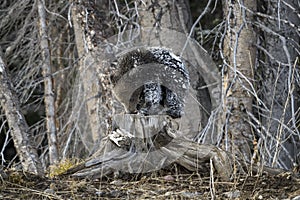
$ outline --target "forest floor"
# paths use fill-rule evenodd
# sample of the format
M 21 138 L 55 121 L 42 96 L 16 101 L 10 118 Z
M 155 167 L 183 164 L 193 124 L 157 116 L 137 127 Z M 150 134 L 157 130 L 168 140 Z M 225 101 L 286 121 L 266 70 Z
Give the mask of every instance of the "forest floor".
M 89 199 L 285 199 L 300 200 L 300 178 L 288 173 L 282 174 L 275 176 L 266 175 L 256 176 L 241 176 L 235 177 L 233 181 L 227 182 L 214 177 L 212 182 L 209 174 L 184 174 L 178 173 L 174 175 L 170 172 L 162 172 L 149 174 L 138 177 L 128 176 L 125 178 L 118 178 L 101 180 L 88 180 L 82 179 L 80 180 L 68 177 L 60 178 L 42 178 L 37 176 L 16 171 L 7 171 L 2 176 L 0 182 L 0 199 Z

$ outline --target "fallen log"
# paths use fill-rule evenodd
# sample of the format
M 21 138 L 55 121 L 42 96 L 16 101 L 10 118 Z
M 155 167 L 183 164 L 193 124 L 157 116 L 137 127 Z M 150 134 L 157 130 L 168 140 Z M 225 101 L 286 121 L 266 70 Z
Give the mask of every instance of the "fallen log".
M 200 167 L 198 166 L 211 161 L 212 159 L 214 167 L 219 175 L 225 180 L 229 180 L 232 173 L 231 160 L 226 152 L 212 145 L 198 144 L 180 134 L 182 133 L 177 123 L 173 119 L 166 115 L 144 116 L 140 115 L 124 114 L 115 117 L 115 131 L 102 140 L 101 148 L 96 152 L 91 157 L 81 164 L 69 170 L 66 174 L 71 174 L 75 177 L 90 178 L 97 178 L 102 177 L 117 171 L 133 173 L 142 173 L 159 170 L 173 163 L 176 163 L 191 171 L 195 171 Z
M 206 144 L 199 144 L 182 135 L 182 131 L 175 120 L 166 115 L 162 115 L 146 116 L 129 114 L 115 115 L 115 130 L 101 141 L 101 148 L 85 161 L 64 173 L 63 175 L 69 175 L 79 178 L 87 178 L 91 179 L 100 178 L 116 172 L 141 173 L 145 173 L 162 169 L 173 163 L 175 163 L 191 171 L 196 171 L 212 161 L 214 169 L 224 182 L 232 179 L 234 163 L 240 171 L 247 172 L 250 168 L 254 173 L 265 172 L 272 174 L 278 174 L 283 172 L 282 170 L 265 167 L 252 166 L 235 158 L 229 153 L 215 146 Z

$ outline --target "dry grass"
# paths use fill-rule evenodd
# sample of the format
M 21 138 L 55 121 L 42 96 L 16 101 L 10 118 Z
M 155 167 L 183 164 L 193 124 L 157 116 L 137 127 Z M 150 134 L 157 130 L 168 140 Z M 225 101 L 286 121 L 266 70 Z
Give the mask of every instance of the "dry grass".
M 86 179 L 77 180 L 70 178 L 57 179 L 53 178 L 41 178 L 33 175 L 15 171 L 7 171 L 8 178 L 2 180 L 0 186 L 0 198 L 3 199 L 154 199 L 213 199 L 211 191 L 211 179 L 209 175 L 189 174 L 180 174 L 174 175 L 169 172 L 159 172 L 146 175 L 141 177 L 133 176 L 128 176 L 125 178 L 112 179 L 108 178 L 104 180 L 84 180 Z M 246 176 L 241 176 L 230 182 L 222 182 L 219 178 L 215 178 L 213 185 L 215 198 L 216 199 L 291 199 L 300 194 L 300 180 L 289 174 L 283 174 L 278 176 L 268 176 L 266 175 L 254 177 Z

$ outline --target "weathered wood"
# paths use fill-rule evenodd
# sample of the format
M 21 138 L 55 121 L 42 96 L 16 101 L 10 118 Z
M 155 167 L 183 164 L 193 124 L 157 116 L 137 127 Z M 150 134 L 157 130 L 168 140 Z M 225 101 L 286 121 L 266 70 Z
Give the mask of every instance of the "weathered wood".
M 224 126 L 222 129 L 226 130 L 223 137 L 223 146 L 227 151 L 234 152 L 237 156 L 242 157 L 248 161 L 251 161 L 251 143 L 253 140 L 253 133 L 251 127 L 247 121 L 246 111 L 252 112 L 253 96 L 250 94 L 255 92 L 251 81 L 254 79 L 253 66 L 255 62 L 255 47 L 256 37 L 252 25 L 244 19 L 247 15 L 247 19 L 252 19 L 253 15 L 245 9 L 256 10 L 256 1 L 247 0 L 242 3 L 236 1 L 232 1 L 229 3 L 224 3 L 224 14 L 228 21 L 228 25 L 226 35 L 224 41 L 224 55 L 226 59 L 224 63 L 222 82 L 223 92 L 223 102 L 221 116 Z
M 103 91 L 103 89 L 99 83 L 99 79 L 96 72 L 97 71 L 96 56 L 92 55 L 92 51 L 94 50 L 94 46 L 91 42 L 90 36 L 89 34 L 90 30 L 86 30 L 87 26 L 83 14 L 86 14 L 83 8 L 79 6 L 72 6 L 72 20 L 74 28 L 75 35 L 76 47 L 78 52 L 79 60 L 78 70 L 79 78 L 82 84 L 83 88 L 80 95 L 85 100 L 86 106 L 85 114 L 87 119 L 89 123 L 89 130 L 85 132 L 92 133 L 87 135 L 85 134 L 82 135 L 83 141 L 86 147 L 90 152 L 93 147 L 93 143 L 87 138 L 91 137 L 94 143 L 101 138 L 100 132 L 104 132 L 105 126 L 100 122 L 104 122 L 100 115 L 101 115 L 99 105 L 101 104 L 101 100 L 100 96 Z
M 173 162 L 182 166 L 191 171 L 196 171 L 201 168 L 201 165 L 208 163 L 212 160 L 216 171 L 224 180 L 230 180 L 232 169 L 231 160 L 226 152 L 211 145 L 200 144 L 179 138 L 172 140 L 172 144 L 166 147 L 162 147 L 161 151 L 156 154 L 157 157 L 162 156 L 167 160 L 162 160 L 156 164 L 148 161 L 152 159 L 150 155 L 148 159 L 136 153 L 130 152 L 125 153 L 121 148 L 119 150 L 115 150 L 103 156 L 97 157 L 85 162 L 67 173 L 73 173 L 73 177 L 90 178 L 100 178 L 117 171 L 123 171 L 133 173 L 140 173 L 144 170 L 147 172 L 161 169 L 164 164 L 168 163 L 167 159 L 174 159 L 180 155 L 178 159 Z M 139 172 L 135 169 L 141 170 Z
M 74 177 L 82 177 L 97 178 L 102 177 L 117 171 L 133 173 L 141 173 L 159 170 L 173 163 L 176 163 L 192 171 L 197 171 L 203 163 L 209 163 L 211 159 L 218 174 L 225 180 L 229 180 L 232 172 L 232 167 L 231 160 L 227 153 L 217 147 L 210 145 L 202 145 L 194 142 L 188 139 L 183 136 L 179 125 L 176 121 L 165 115 L 146 116 L 125 114 L 123 115 L 116 115 L 114 119 L 116 131 L 102 141 L 102 148 L 91 157 L 83 163 L 68 171 L 68 174 L 72 173 Z
M 40 162 L 38 158 L 38 154 L 36 149 L 32 143 L 32 136 L 30 132 L 29 133 L 29 128 L 24 116 L 21 111 L 19 101 L 16 95 L 13 90 L 13 86 L 9 76 L 6 70 L 6 66 L 0 55 L 0 99 L 1 107 L 4 109 L 6 118 L 7 118 L 8 124 L 11 130 L 11 135 L 13 139 L 16 150 L 20 159 L 23 170 L 26 171 L 31 172 L 38 175 L 43 175 L 43 170 Z
M 67 171 L 62 175 L 71 175 L 78 178 L 88 178 L 92 179 L 104 177 L 115 172 L 140 173 L 155 171 L 159 170 L 173 163 L 180 165 L 191 171 L 197 171 L 211 161 L 217 173 L 222 179 L 227 181 L 232 178 L 234 162 L 241 172 L 246 172 L 250 171 L 254 173 L 260 173 L 265 172 L 271 174 L 278 174 L 283 172 L 282 170 L 265 167 L 253 166 L 241 161 L 233 155 L 223 150 L 212 145 L 202 144 L 197 143 L 185 137 L 179 124 L 168 116 L 164 115 L 159 115 L 147 116 L 128 114 L 123 114 L 114 116 L 114 125 L 115 131 L 111 134 L 102 140 L 101 147 L 94 155 L 82 163 Z
M 41 51 L 43 62 L 42 67 L 42 71 L 44 78 L 44 90 L 45 92 L 44 99 L 46 115 L 46 124 L 48 140 L 49 154 L 49 159 L 50 165 L 56 164 L 58 160 L 57 137 L 55 113 L 55 96 L 53 90 L 52 69 L 50 49 L 48 38 L 48 33 L 46 22 L 46 12 L 42 1 L 40 0 L 38 2 L 39 23 L 40 43 Z

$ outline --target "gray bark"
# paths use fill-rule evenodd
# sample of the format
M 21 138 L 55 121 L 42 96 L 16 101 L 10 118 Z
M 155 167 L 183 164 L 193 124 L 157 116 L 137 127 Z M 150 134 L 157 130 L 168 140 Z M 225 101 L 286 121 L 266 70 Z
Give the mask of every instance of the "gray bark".
M 43 175 L 43 170 L 41 166 L 37 152 L 34 146 L 32 137 L 33 137 L 29 131 L 29 128 L 23 115 L 20 109 L 20 104 L 16 95 L 13 91 L 13 87 L 10 80 L 9 76 L 6 70 L 6 66 L 1 57 L 0 58 L 0 95 L 1 105 L 4 109 L 6 118 L 7 118 L 8 124 L 11 130 L 11 134 L 14 142 L 14 145 L 16 149 L 22 165 L 24 171 L 32 172 L 39 175 Z
M 55 118 L 55 99 L 54 95 L 52 79 L 51 60 L 50 50 L 48 38 L 46 19 L 46 12 L 42 1 L 40 0 L 38 2 L 39 23 L 40 22 L 39 26 L 40 40 L 41 38 L 40 45 L 42 54 L 43 62 L 42 67 L 42 71 L 44 78 L 44 100 L 46 111 L 46 124 L 48 140 L 49 153 L 49 157 L 50 165 L 56 164 L 58 160 L 57 137 L 56 123 Z
M 94 145 L 101 139 L 101 135 L 106 133 L 107 125 L 107 121 L 101 120 L 100 116 L 102 115 L 101 111 L 101 106 L 102 102 L 100 97 L 103 90 L 97 74 L 98 71 L 96 63 L 95 55 L 93 55 L 93 52 L 97 52 L 95 47 L 91 41 L 90 33 L 92 31 L 86 27 L 88 22 L 85 21 L 85 15 L 90 15 L 78 6 L 74 6 L 72 12 L 72 20 L 74 28 L 76 45 L 77 50 L 79 58 L 79 66 L 78 70 L 80 82 L 83 86 L 80 96 L 81 97 L 80 102 L 75 102 L 80 105 L 83 103 L 86 107 L 82 117 L 87 117 L 81 120 L 88 123 L 89 129 L 81 130 L 85 132 L 82 136 L 83 141 L 86 146 L 88 150 L 92 150 Z
M 247 121 L 247 112 L 252 112 L 252 105 L 253 97 L 251 94 L 254 88 L 252 82 L 254 76 L 253 69 L 255 61 L 255 50 L 254 45 L 256 41 L 256 37 L 251 24 L 250 23 L 253 19 L 253 15 L 246 8 L 254 12 L 256 8 L 256 1 L 249 0 L 241 1 L 232 1 L 230 0 L 223 4 L 224 13 L 228 24 L 226 27 L 226 35 L 223 43 L 224 49 L 224 55 L 225 61 L 223 69 L 222 85 L 223 89 L 223 109 L 222 116 L 224 127 L 223 143 L 225 150 L 232 152 L 239 157 L 242 157 L 248 161 L 251 159 L 251 152 L 250 145 L 253 139 L 251 127 Z

